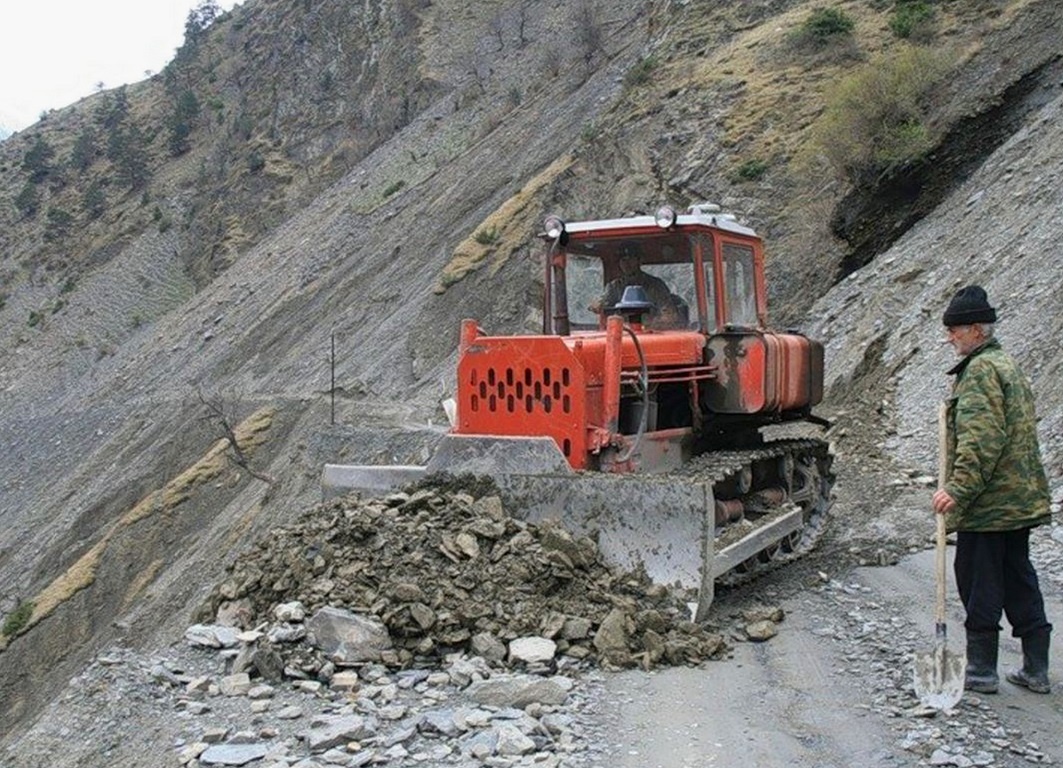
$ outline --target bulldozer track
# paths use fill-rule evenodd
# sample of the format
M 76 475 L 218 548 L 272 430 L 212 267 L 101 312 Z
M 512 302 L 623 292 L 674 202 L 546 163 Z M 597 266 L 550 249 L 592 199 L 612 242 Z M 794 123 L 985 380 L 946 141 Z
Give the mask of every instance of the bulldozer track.
M 805 485 L 799 488 L 789 487 L 787 498 L 774 510 L 759 510 L 755 518 L 739 524 L 723 526 L 716 534 L 716 550 L 720 551 L 723 547 L 758 527 L 764 526 L 796 506 L 801 509 L 804 522 L 801 528 L 792 535 L 743 562 L 741 566 L 717 577 L 717 584 L 732 587 L 748 583 L 800 558 L 813 549 L 825 529 L 832 498 L 832 490 L 835 477 L 832 471 L 833 454 L 827 442 L 808 438 L 776 440 L 754 448 L 712 452 L 697 457 L 673 473 L 679 480 L 709 483 L 714 491 L 737 474 L 759 462 L 786 460 L 798 469 L 795 474 L 803 474 Z

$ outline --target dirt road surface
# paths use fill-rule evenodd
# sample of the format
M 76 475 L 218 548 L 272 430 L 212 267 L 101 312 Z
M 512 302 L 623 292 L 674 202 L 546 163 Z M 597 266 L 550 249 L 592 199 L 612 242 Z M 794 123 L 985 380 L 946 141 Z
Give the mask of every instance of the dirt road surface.
M 612 768 L 711 768 L 806 766 L 820 768 L 850 766 L 993 765 L 1063 764 L 1063 689 L 1057 670 L 1051 674 L 1057 691 L 1047 696 L 1030 693 L 1003 682 L 997 696 L 965 695 L 955 710 L 935 715 L 921 708 L 912 688 L 912 650 L 930 650 L 934 639 L 932 550 L 905 558 L 893 566 L 856 569 L 845 583 L 824 581 L 822 585 L 781 601 L 788 615 L 777 636 L 766 643 L 736 644 L 734 660 L 697 669 L 673 668 L 654 673 L 630 672 L 604 676 L 599 697 L 602 749 L 594 765 Z M 963 652 L 962 611 L 950 577 L 949 651 Z M 1002 632 L 1001 671 L 1021 664 L 1020 643 Z M 1063 612 L 1059 589 L 1047 582 L 1046 599 L 1050 619 L 1059 627 Z M 1063 659 L 1063 645 L 1057 632 L 1053 640 L 1053 658 Z M 728 610 L 726 597 L 717 610 Z

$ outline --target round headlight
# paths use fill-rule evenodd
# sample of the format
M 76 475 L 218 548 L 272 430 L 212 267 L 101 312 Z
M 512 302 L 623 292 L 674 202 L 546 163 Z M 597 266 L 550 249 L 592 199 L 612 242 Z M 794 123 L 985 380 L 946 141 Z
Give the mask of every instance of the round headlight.
M 674 209 L 669 206 L 662 206 L 655 212 L 655 221 L 658 227 L 665 229 L 672 227 L 676 221 L 677 215 Z
M 558 216 L 548 216 L 545 220 L 544 225 L 547 236 L 552 239 L 557 239 L 565 232 L 565 224 Z

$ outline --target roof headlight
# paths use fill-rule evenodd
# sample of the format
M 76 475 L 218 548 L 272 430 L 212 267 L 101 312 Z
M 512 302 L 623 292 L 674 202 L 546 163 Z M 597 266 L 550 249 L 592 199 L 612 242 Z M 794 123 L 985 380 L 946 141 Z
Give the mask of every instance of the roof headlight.
M 546 235 L 551 239 L 558 239 L 565 231 L 565 224 L 559 217 L 552 215 L 546 218 L 544 223 Z
M 655 213 L 654 217 L 656 225 L 663 229 L 668 229 L 675 225 L 677 217 L 676 211 L 671 207 L 666 205 L 659 208 Z

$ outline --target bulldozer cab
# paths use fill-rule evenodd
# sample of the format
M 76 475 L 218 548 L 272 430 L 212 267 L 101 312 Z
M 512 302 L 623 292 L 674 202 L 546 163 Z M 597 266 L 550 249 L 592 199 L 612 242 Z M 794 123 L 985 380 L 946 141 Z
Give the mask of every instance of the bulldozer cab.
M 641 285 L 653 307 L 644 325 L 651 330 L 695 329 L 709 335 L 726 328 L 764 328 L 766 320 L 761 242 L 752 231 L 727 218 L 706 215 L 699 210 L 678 218 L 666 229 L 651 217 L 562 224 L 552 239 L 547 231 L 548 265 L 544 333 L 566 335 L 574 332 L 604 330 L 606 318 L 616 312 L 624 286 Z

